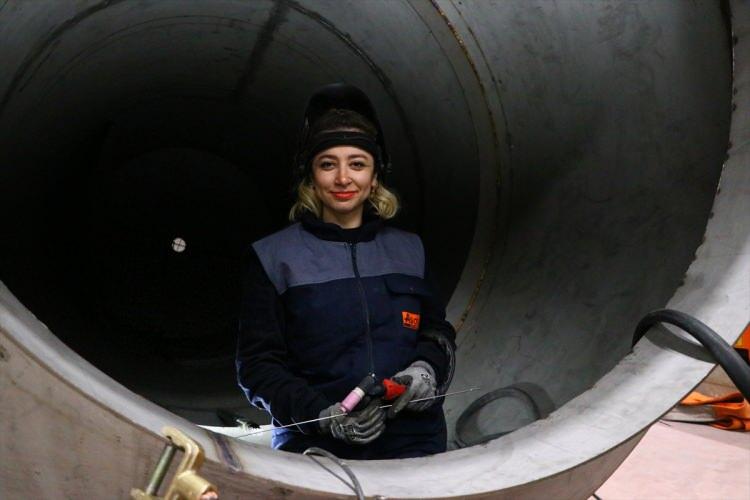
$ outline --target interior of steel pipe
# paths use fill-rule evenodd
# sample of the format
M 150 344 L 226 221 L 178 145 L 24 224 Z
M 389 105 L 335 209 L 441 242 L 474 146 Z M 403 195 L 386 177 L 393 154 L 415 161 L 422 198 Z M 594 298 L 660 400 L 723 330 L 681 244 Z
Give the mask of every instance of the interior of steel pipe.
M 287 225 L 292 160 L 304 105 L 313 89 L 336 80 L 356 84 L 371 97 L 382 121 L 394 166 L 389 179 L 404 207 L 394 224 L 421 235 L 458 337 L 458 363 L 452 390 L 480 385 L 481 391 L 446 399 L 450 452 L 420 462 L 426 474 L 440 474 L 449 465 L 459 478 L 465 460 L 484 460 L 492 446 L 470 446 L 489 436 L 556 420 L 560 409 L 602 385 L 631 352 L 631 334 L 640 317 L 685 292 L 686 274 L 705 240 L 728 147 L 733 94 L 732 19 L 729 3 L 621 1 L 590 2 L 406 0 L 379 2 L 305 0 L 13 1 L 0 2 L 0 213 L 4 214 L 0 255 L 0 278 L 23 322 L 6 313 L 2 330 L 30 353 L 45 338 L 37 360 L 66 359 L 62 374 L 81 369 L 83 384 L 108 386 L 144 418 L 122 417 L 156 434 L 163 419 L 210 426 L 235 426 L 238 418 L 266 424 L 268 416 L 250 408 L 236 384 L 233 364 L 240 288 L 240 259 L 250 242 Z M 236 469 L 284 484 L 292 491 L 347 493 L 321 472 L 290 480 L 279 469 L 308 467 L 302 458 L 231 440 Z M 452 432 L 458 418 L 476 398 L 502 387 L 520 388 L 540 410 L 537 415 L 519 398 L 497 399 L 469 418 L 463 441 Z M 247 450 L 279 466 L 266 472 L 244 470 Z M 623 447 L 618 458 L 591 476 L 581 492 L 594 485 L 628 453 Z M 369 464 L 362 473 L 368 485 L 389 465 Z M 598 456 L 642 431 L 641 425 L 594 453 Z M 477 470 L 507 471 L 496 453 Z M 388 496 L 412 496 L 431 491 L 401 485 Z M 520 430 L 491 443 L 519 447 Z M 227 465 L 220 452 L 208 444 L 209 462 Z M 680 399 L 682 388 L 660 400 L 666 407 Z M 45 326 L 50 336 L 18 340 Z M 656 366 L 664 361 L 653 355 L 638 366 Z M 102 395 L 80 394 L 113 409 Z M 508 472 L 509 486 L 527 480 Z M 594 457 L 580 453 L 579 464 Z

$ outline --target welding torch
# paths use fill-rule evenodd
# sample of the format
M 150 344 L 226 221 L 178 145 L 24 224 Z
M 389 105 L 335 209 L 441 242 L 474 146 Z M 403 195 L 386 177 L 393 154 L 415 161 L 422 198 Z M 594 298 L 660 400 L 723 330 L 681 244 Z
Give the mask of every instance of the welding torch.
M 374 398 L 380 398 L 386 402 L 395 400 L 406 391 L 407 386 L 385 377 L 379 384 L 374 374 L 368 374 L 340 403 L 343 410 L 348 413 L 367 406 Z M 341 415 L 332 415 L 295 423 L 258 430 L 248 433 L 235 436 L 239 438 L 266 432 L 273 430 L 291 427 L 339 417 Z M 423 398 L 415 399 L 411 402 L 425 401 L 479 390 L 479 386 L 467 389 Z M 383 409 L 393 406 L 392 402 L 379 407 Z

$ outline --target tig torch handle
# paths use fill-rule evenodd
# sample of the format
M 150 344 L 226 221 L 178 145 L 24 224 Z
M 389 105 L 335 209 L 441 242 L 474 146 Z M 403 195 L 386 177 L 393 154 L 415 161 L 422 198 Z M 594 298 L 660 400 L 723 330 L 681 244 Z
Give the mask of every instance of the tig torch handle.
M 340 404 L 343 410 L 348 413 L 355 409 L 365 396 L 376 397 L 380 397 L 385 401 L 389 401 L 394 400 L 406 391 L 406 386 L 391 379 L 383 379 L 381 386 L 378 387 L 374 375 L 367 375 L 344 399 Z
M 344 399 L 340 404 L 343 409 L 346 413 L 350 413 L 360 402 L 376 383 L 375 378 L 373 374 L 368 374 Z
M 406 385 L 401 384 L 391 379 L 387 378 L 383 380 L 382 384 L 385 390 L 385 395 L 383 396 L 383 400 L 388 401 L 394 400 L 406 391 L 407 388 Z

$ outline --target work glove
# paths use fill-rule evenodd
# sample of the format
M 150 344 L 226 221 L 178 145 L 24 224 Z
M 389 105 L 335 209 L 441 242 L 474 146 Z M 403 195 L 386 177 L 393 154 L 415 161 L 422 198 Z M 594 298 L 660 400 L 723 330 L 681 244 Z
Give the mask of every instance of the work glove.
M 372 442 L 382 434 L 385 428 L 385 410 L 380 408 L 382 403 L 379 397 L 371 400 L 367 406 L 360 410 L 356 410 L 347 414 L 340 403 L 336 403 L 320 412 L 319 417 L 326 419 L 318 421 L 322 434 L 328 434 L 349 444 L 366 444 Z M 324 418 L 333 416 L 333 418 Z
M 412 402 L 414 400 L 435 396 L 437 387 L 434 370 L 430 364 L 425 361 L 419 360 L 414 362 L 404 370 L 396 373 L 391 379 L 399 383 L 407 386 L 406 391 L 400 396 L 395 401 L 388 411 L 388 418 L 393 418 L 401 411 L 406 408 L 412 411 L 423 411 L 430 407 L 436 400 L 432 399 L 424 401 Z

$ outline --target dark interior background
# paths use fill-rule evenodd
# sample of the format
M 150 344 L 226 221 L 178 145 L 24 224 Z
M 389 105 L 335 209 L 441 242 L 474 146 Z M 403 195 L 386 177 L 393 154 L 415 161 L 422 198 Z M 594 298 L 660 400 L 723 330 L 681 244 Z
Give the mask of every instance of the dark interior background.
M 344 80 L 362 87 L 374 102 L 384 127 L 395 169 L 387 181 L 402 198 L 403 211 L 393 224 L 422 234 L 434 265 L 441 294 L 447 299 L 459 277 L 473 235 L 477 166 L 472 137 L 450 138 L 454 125 L 470 122 L 448 61 L 439 62 L 436 73 L 446 78 L 438 92 L 450 91 L 452 98 L 440 104 L 430 83 L 398 96 L 387 67 L 398 67 L 400 61 L 374 61 L 384 50 L 372 54 L 324 17 L 294 2 L 169 2 L 142 4 L 131 2 L 92 3 L 67 23 L 54 24 L 34 40 L 5 46 L 6 61 L 20 60 L 16 70 L 5 75 L 8 83 L 0 113 L 4 136 L 0 140 L 2 210 L 9 215 L 0 252 L 0 279 L 65 343 L 94 365 L 132 390 L 201 424 L 232 423 L 236 415 L 264 421 L 265 416 L 249 409 L 236 384 L 233 362 L 237 327 L 241 254 L 253 241 L 288 224 L 287 213 L 292 202 L 291 165 L 306 100 L 319 85 Z M 33 14 L 35 5 L 26 5 L 0 11 L 0 16 Z M 433 124 L 434 104 L 454 119 L 453 123 Z M 388 9 L 366 14 L 387 23 Z M 447 203 L 425 215 L 432 198 Z M 184 252 L 172 250 L 176 237 L 186 241 Z M 453 228 L 447 245 L 440 235 L 443 228 Z M 49 15 L 65 6 L 48 3 Z M 430 47 L 413 47 L 415 57 Z

